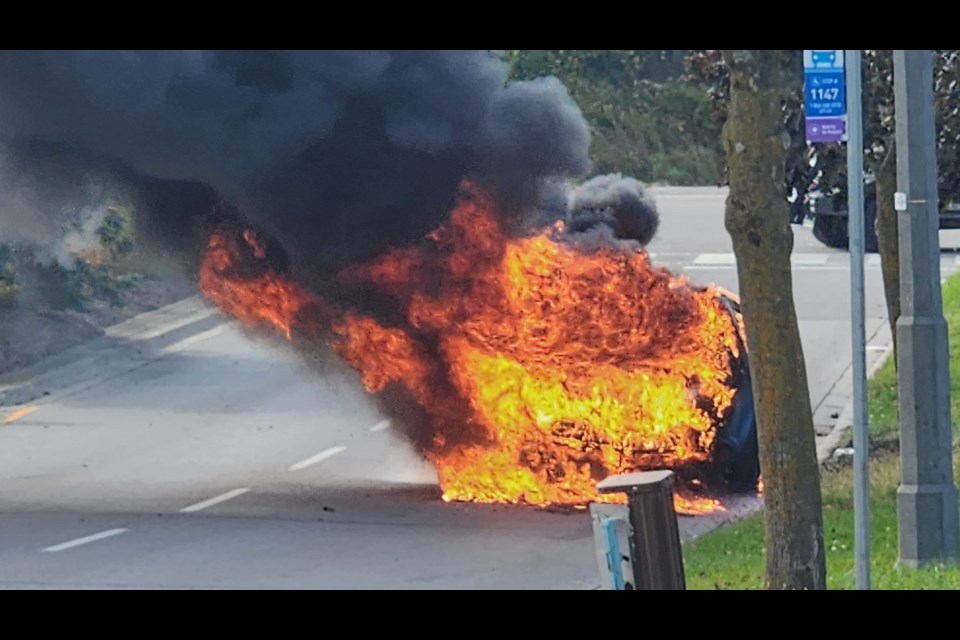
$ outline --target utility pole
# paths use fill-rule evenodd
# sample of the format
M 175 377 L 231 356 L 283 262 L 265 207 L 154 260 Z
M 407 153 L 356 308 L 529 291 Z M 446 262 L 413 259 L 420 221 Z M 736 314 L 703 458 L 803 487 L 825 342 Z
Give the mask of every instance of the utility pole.
M 939 208 L 937 187 L 932 58 L 931 50 L 894 50 L 894 68 L 898 189 L 895 204 L 898 214 L 900 254 L 901 315 L 897 320 L 899 407 L 901 430 L 901 483 L 898 489 L 899 566 L 914 568 L 941 562 L 955 562 L 958 555 L 958 516 L 957 493 L 953 481 L 948 338 L 946 321 L 943 315 L 940 278 L 938 220 Z

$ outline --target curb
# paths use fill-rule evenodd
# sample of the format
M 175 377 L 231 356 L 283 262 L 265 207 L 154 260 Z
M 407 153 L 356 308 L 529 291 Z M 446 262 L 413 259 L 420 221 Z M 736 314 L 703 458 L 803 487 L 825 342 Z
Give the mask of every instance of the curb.
M 853 414 L 852 379 L 852 363 L 845 371 L 835 386 L 847 390 L 847 398 L 835 423 L 828 434 L 818 439 L 817 446 L 818 462 L 822 465 L 833 456 L 834 451 L 841 447 L 844 440 L 850 437 L 854 418 Z M 866 380 L 868 383 L 892 355 L 892 337 L 888 321 L 884 318 L 882 326 L 867 340 L 866 369 Z
M 198 294 L 152 311 L 141 314 L 105 329 L 103 335 L 47 357 L 25 368 L 12 371 L 0 377 L 0 407 L 23 405 L 41 398 L 63 397 L 115 376 L 124 374 L 159 357 L 163 350 L 187 338 L 220 325 L 227 321 Z

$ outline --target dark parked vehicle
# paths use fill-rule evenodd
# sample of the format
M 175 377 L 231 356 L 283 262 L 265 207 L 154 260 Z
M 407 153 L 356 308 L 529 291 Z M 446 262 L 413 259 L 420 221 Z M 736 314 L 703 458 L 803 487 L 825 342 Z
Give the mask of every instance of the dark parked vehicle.
M 813 199 L 808 211 L 802 211 L 803 205 L 794 204 L 793 223 L 801 224 L 805 217 L 813 217 L 813 235 L 827 247 L 845 249 L 849 248 L 848 221 L 848 213 L 845 200 L 834 196 L 821 196 Z M 875 253 L 879 250 L 876 228 L 877 209 L 876 184 L 872 179 L 868 179 L 864 186 L 864 224 L 865 236 L 864 248 L 866 252 Z M 941 208 L 939 223 L 939 229 L 960 229 L 960 205 L 949 203 Z

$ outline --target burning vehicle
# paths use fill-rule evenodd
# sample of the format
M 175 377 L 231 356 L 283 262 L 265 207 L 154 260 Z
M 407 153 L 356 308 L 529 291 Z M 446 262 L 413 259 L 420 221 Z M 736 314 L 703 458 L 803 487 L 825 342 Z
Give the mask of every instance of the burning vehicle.
M 759 473 L 749 371 L 737 300 L 730 293 L 711 286 L 698 287 L 651 264 L 639 240 L 649 241 L 656 227 L 656 212 L 637 182 L 617 176 L 601 176 L 582 185 L 569 218 L 529 234 L 511 235 L 505 231 L 496 201 L 479 184 L 465 181 L 448 220 L 416 244 L 395 249 L 368 262 L 346 267 L 336 275 L 337 284 L 365 299 L 343 308 L 298 284 L 289 274 L 281 247 L 234 215 L 222 217 L 212 232 L 201 263 L 199 283 L 203 293 L 223 311 L 253 327 L 265 327 L 300 345 L 321 339 L 358 372 L 366 389 L 384 399 L 384 410 L 398 418 L 419 450 L 436 466 L 445 500 L 577 506 L 621 497 L 597 494 L 596 483 L 611 474 L 666 467 L 676 470 L 683 484 L 677 507 L 686 513 L 717 506 L 706 494 L 755 488 Z M 594 194 L 600 185 L 619 193 Z
M 754 489 L 760 474 L 746 344 L 736 297 L 714 286 L 698 286 L 651 263 L 645 247 L 655 235 L 660 218 L 640 182 L 618 175 L 588 176 L 590 131 L 564 86 L 554 78 L 510 83 L 504 62 L 485 51 L 191 52 L 25 52 L 0 53 L 0 135 L 59 140 L 134 168 L 148 206 L 137 228 L 190 257 L 201 292 L 224 313 L 252 329 L 276 334 L 309 360 L 331 354 L 354 369 L 360 381 L 438 474 L 444 500 L 573 507 L 621 498 L 597 493 L 596 483 L 611 474 L 671 467 L 681 480 L 678 506 L 683 513 L 714 509 L 717 492 Z

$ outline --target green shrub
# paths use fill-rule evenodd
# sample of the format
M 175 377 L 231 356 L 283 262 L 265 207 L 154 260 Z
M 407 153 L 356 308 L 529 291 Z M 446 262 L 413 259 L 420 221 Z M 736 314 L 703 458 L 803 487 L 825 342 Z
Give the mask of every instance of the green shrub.
M 661 182 L 678 185 L 702 185 L 718 183 L 719 131 L 711 116 L 709 99 L 704 88 L 681 81 L 683 51 L 625 50 L 514 50 L 505 55 L 511 66 L 511 79 L 525 79 L 554 74 L 565 84 L 587 120 L 592 136 L 590 155 L 597 173 L 621 172 L 648 183 Z

